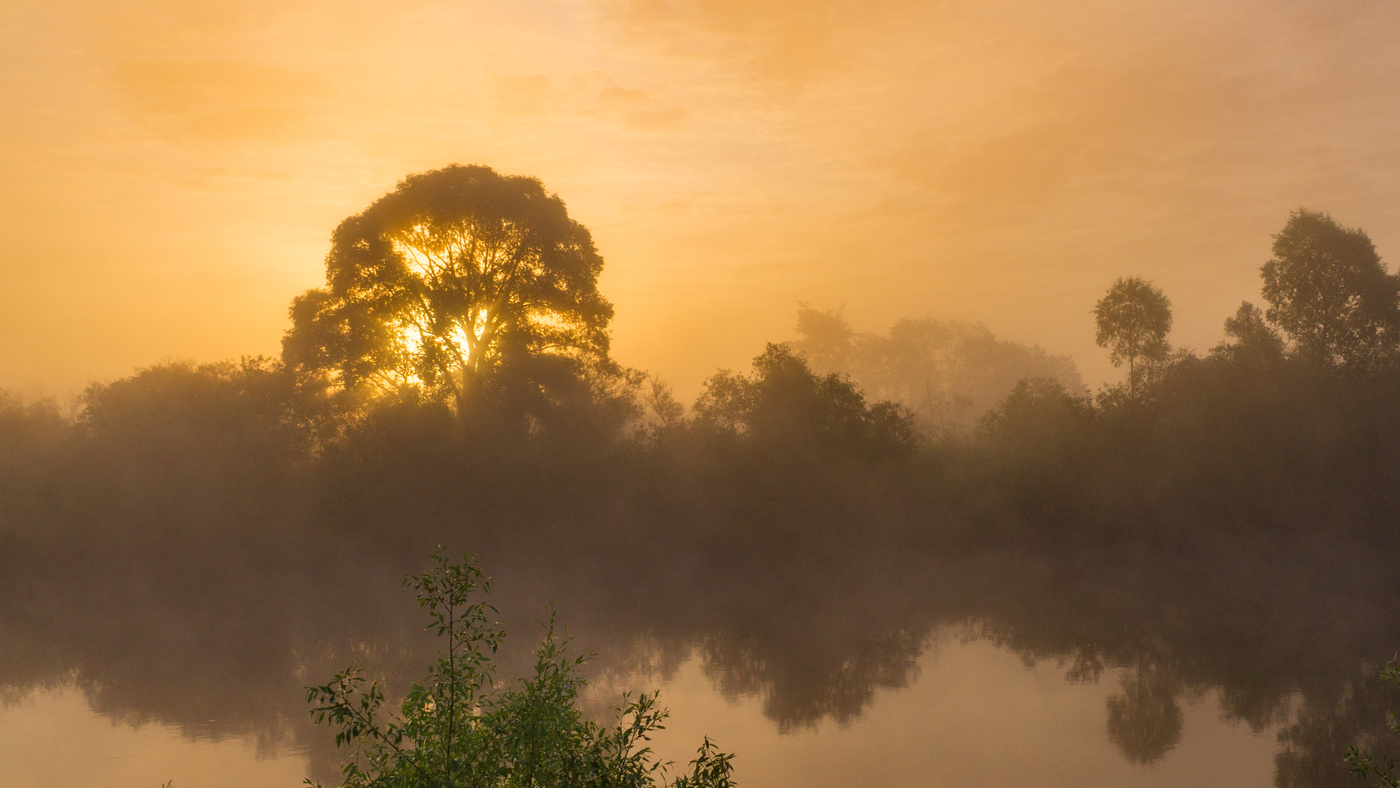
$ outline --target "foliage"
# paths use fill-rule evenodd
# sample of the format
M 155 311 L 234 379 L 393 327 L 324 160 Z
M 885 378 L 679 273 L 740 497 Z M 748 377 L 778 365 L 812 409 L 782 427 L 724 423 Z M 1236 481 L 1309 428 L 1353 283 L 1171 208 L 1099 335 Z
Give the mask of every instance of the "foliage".
M 307 291 L 290 307 L 293 324 L 284 341 L 283 359 L 305 384 L 344 394 L 373 397 L 410 387 L 430 399 L 473 408 L 494 389 L 517 398 L 530 391 L 568 389 L 576 379 L 590 375 L 615 376 L 621 372 L 608 357 L 607 325 L 614 311 L 595 286 L 603 264 L 586 229 L 568 216 L 563 202 L 533 178 L 501 176 L 487 167 L 456 165 L 408 177 L 392 192 L 337 227 L 327 262 L 327 288 Z
M 138 370 L 135 374 L 109 383 L 90 385 L 82 396 L 76 432 L 88 457 L 111 470 L 114 483 L 177 507 L 181 497 L 165 492 L 179 484 L 189 484 L 199 490 L 198 496 L 188 496 L 189 501 L 210 495 L 247 499 L 250 506 L 259 496 L 248 496 L 248 489 L 267 489 L 284 470 L 301 464 L 310 448 L 310 424 L 319 418 L 314 408 L 299 400 L 291 380 L 278 362 L 262 357 L 210 364 L 169 362 Z
M 1328 213 L 1300 210 L 1291 214 L 1283 230 L 1274 237 L 1273 257 L 1262 266 L 1263 295 L 1268 304 L 1267 317 L 1287 333 L 1301 354 L 1312 360 L 1352 367 L 1372 367 L 1392 361 L 1400 344 L 1400 278 L 1388 274 L 1369 236 L 1362 230 L 1340 226 Z
M 51 458 L 62 451 L 66 441 L 70 436 L 71 426 L 62 416 L 53 402 L 48 400 L 26 403 L 16 396 L 0 388 L 0 478 L 7 478 L 27 471 L 40 458 Z
M 525 788 L 640 788 L 660 785 L 666 771 L 646 744 L 651 733 L 662 728 L 666 713 L 657 706 L 657 694 L 643 694 L 620 709 L 617 723 L 609 728 L 585 718 L 576 703 L 585 681 L 578 672 L 585 658 L 566 656 L 565 644 L 556 639 L 553 616 L 536 655 L 534 675 L 502 690 L 495 687 L 492 660 L 504 638 L 504 631 L 490 620 L 495 608 L 473 596 L 489 590 L 489 581 L 467 557 L 452 563 L 440 549 L 431 570 L 405 578 L 404 585 L 416 592 L 419 607 L 429 615 L 429 628 L 446 641 L 446 650 L 430 670 L 427 680 L 408 689 L 396 716 L 381 717 L 385 691 L 354 666 L 336 674 L 328 684 L 307 688 L 314 720 L 337 726 L 336 745 L 355 747 L 355 753 L 343 766 L 345 788 Z M 731 755 L 719 752 L 706 737 L 688 773 L 669 783 L 674 788 L 728 788 L 733 785 Z
M 1228 339 L 1212 349 L 1211 354 L 1237 363 L 1254 364 L 1267 364 L 1279 362 L 1284 357 L 1285 341 L 1273 327 L 1269 325 L 1263 312 L 1250 302 L 1244 301 L 1234 315 L 1225 321 L 1224 332 Z
M 265 357 L 245 358 L 239 361 L 196 365 L 186 362 L 169 362 L 138 370 L 134 375 L 106 384 L 92 384 L 83 394 L 80 421 L 88 436 L 129 445 L 156 445 L 164 441 L 209 440 L 250 440 L 250 434 L 283 433 L 275 439 L 287 443 L 290 450 L 305 436 L 303 421 L 311 415 L 295 398 L 292 382 L 278 362 Z
M 36 525 L 43 522 L 52 509 L 52 502 L 73 495 L 66 473 L 72 447 L 73 425 L 61 415 L 53 402 L 47 400 L 25 403 L 18 397 L 0 388 L 0 540 L 4 540 L 3 525 Z
M 643 422 L 646 432 L 654 436 L 677 429 L 685 422 L 686 409 L 675 396 L 672 388 L 657 376 L 653 375 L 646 380 L 639 397 L 643 408 Z
M 1389 755 L 1383 753 L 1378 755 L 1368 748 L 1364 748 L 1353 744 L 1348 750 L 1344 760 L 1358 778 L 1374 777 L 1379 788 L 1400 788 L 1400 772 L 1397 772 L 1395 760 Z M 1397 659 L 1392 659 L 1382 669 L 1380 674 L 1382 679 L 1400 687 L 1400 667 L 1397 663 Z M 1400 736 L 1400 717 L 1392 710 L 1387 713 L 1387 724 L 1392 735 Z
M 1092 404 L 1087 397 L 1073 395 L 1056 380 L 1043 378 L 1030 378 L 1018 383 L 1001 405 L 986 414 L 979 424 L 978 435 L 984 439 L 1003 444 L 1020 444 L 1042 451 L 1052 442 L 1065 435 L 1086 426 L 1093 415 Z
M 854 347 L 860 339 L 840 311 L 819 311 L 806 302 L 799 302 L 796 330 L 800 338 L 792 347 L 803 353 L 814 366 L 821 370 L 844 369 L 851 364 Z
M 1135 398 L 1141 385 L 1143 371 L 1142 364 L 1165 360 L 1171 350 L 1166 338 L 1172 324 L 1170 302 L 1162 291 L 1140 277 L 1124 277 L 1117 280 L 1095 307 L 1096 343 L 1110 350 L 1110 360 L 1117 367 L 1127 362 L 1129 369 L 1128 384 L 1129 398 Z
M 751 377 L 723 370 L 708 380 L 695 406 L 696 420 L 701 429 L 717 435 L 742 436 L 761 445 L 780 446 L 789 452 L 815 449 L 871 458 L 887 458 L 907 455 L 915 446 L 915 436 L 908 411 L 892 402 L 867 403 L 862 393 L 847 376 L 836 373 L 814 374 L 803 358 L 786 345 L 769 343 L 763 353 L 754 359 Z

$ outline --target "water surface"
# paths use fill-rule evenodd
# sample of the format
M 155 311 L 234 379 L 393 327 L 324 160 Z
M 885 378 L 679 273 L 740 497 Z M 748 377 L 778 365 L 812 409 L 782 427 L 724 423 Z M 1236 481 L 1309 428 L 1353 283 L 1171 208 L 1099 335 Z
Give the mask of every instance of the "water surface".
M 1325 538 L 1287 551 L 1227 542 L 1216 551 L 1080 550 L 1069 554 L 852 540 L 844 551 L 784 534 L 750 533 L 751 545 L 725 541 L 689 551 L 642 536 L 604 540 L 595 533 L 518 533 L 488 544 L 481 556 L 510 639 L 498 662 L 501 677 L 523 676 L 552 602 L 578 651 L 594 652 L 589 710 L 602 714 L 622 691 L 659 688 L 673 716 L 657 747 L 668 759 L 687 761 L 704 733 L 737 755 L 737 776 L 746 786 L 983 785 L 1337 786 L 1354 785 L 1341 757 L 1352 742 L 1386 744 L 1385 711 L 1396 699 L 1375 677 L 1400 637 L 1400 613 L 1392 603 L 1393 571 L 1383 556 L 1357 555 Z M 0 688 L 10 700 L 0 713 L 0 766 L 16 785 L 295 785 L 308 776 L 333 785 L 340 761 L 330 730 L 311 725 L 303 690 L 356 660 L 397 690 L 423 673 L 436 647 L 398 578 L 427 564 L 419 549 L 371 550 L 350 541 L 314 549 L 252 541 L 235 546 L 153 541 L 140 550 L 10 557 L 0 609 Z

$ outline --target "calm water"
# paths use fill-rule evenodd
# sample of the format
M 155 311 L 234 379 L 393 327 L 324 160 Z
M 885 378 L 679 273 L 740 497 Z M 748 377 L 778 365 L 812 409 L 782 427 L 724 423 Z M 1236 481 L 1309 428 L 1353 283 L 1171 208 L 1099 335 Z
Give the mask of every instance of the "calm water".
M 1341 563 L 1321 546 L 1248 562 L 1235 545 L 1217 555 L 1167 560 L 1147 554 L 1049 558 L 1005 553 L 951 555 L 894 549 L 851 551 L 836 561 L 735 552 L 728 560 L 656 559 L 645 578 L 627 570 L 636 555 L 579 562 L 570 549 L 499 549 L 485 560 L 513 647 L 502 656 L 501 676 L 523 675 L 548 604 L 554 602 L 578 649 L 594 652 L 589 708 L 604 710 L 624 690 L 659 688 L 673 718 L 655 744 L 664 757 L 686 762 L 706 732 L 737 757 L 737 777 L 748 786 L 1084 786 L 1351 786 L 1341 755 L 1352 741 L 1385 741 L 1384 714 L 1395 699 L 1374 677 L 1400 638 L 1389 569 Z M 309 777 L 332 783 L 340 765 L 329 730 L 311 725 L 302 690 L 357 658 L 397 686 L 421 674 L 434 649 L 409 598 L 394 579 L 423 562 L 406 559 L 288 563 L 285 555 L 197 560 L 103 561 L 67 567 L 60 576 L 9 574 L 10 593 L 0 605 L 0 764 L 6 786 L 292 786 Z
M 1106 736 L 1107 700 L 1119 689 L 1122 671 L 1108 671 L 1096 682 L 1066 682 L 1063 667 L 1050 660 L 1027 666 L 1021 658 L 983 640 L 963 640 L 954 635 L 941 637 L 917 662 L 917 677 L 905 688 L 879 690 L 863 714 L 843 724 L 828 719 L 787 733 L 765 715 L 762 694 L 727 697 L 718 692 L 700 657 L 687 658 L 665 681 L 634 673 L 601 677 L 592 694 L 600 701 L 618 686 L 658 686 L 673 716 L 655 743 L 664 756 L 682 763 L 706 731 L 740 753 L 737 775 L 746 786 L 843 786 L 858 783 L 889 786 L 1022 786 L 1030 779 L 1040 786 L 1271 786 L 1274 777 L 1275 731 L 1252 732 L 1248 725 L 1223 719 L 1218 696 L 1206 691 L 1181 700 L 1182 728 L 1179 742 L 1152 766 L 1133 765 Z M 24 788 L 90 784 L 119 788 L 148 788 L 172 779 L 175 786 L 293 786 L 312 773 L 306 746 L 259 744 L 254 736 L 204 735 L 164 722 L 113 718 L 94 711 L 81 689 L 68 686 L 33 692 L 0 710 L 0 761 L 5 767 L 7 787 Z

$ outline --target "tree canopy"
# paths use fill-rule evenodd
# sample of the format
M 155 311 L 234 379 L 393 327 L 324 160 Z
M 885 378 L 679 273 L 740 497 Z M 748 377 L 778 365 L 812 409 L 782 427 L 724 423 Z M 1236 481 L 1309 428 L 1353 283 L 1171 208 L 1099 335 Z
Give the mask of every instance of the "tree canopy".
M 372 395 L 407 391 L 460 408 L 506 378 L 540 390 L 574 378 L 589 368 L 609 364 L 607 327 L 614 310 L 596 287 L 603 263 L 586 228 L 568 216 L 564 203 L 533 178 L 500 175 L 486 166 L 454 166 L 409 176 L 391 192 L 337 226 L 326 262 L 327 285 L 298 296 L 291 306 L 292 327 L 284 339 L 284 360 L 300 379 L 331 390 Z
M 1252 303 L 1244 301 L 1234 315 L 1225 320 L 1224 332 L 1228 338 L 1211 350 L 1212 356 L 1237 362 L 1257 364 L 1278 361 L 1284 357 L 1284 340 L 1266 320 L 1265 314 Z
M 1135 396 L 1142 370 L 1142 362 L 1165 361 L 1170 350 L 1166 337 L 1172 326 L 1172 317 L 1169 298 L 1147 280 L 1137 277 L 1126 277 L 1118 279 L 1095 307 L 1096 343 L 1110 350 L 1110 361 L 1117 367 L 1127 362 L 1129 369 L 1128 383 L 1129 397 Z
M 909 454 L 916 442 L 910 413 L 899 405 L 886 401 L 868 404 L 863 393 L 846 375 L 835 373 L 820 375 L 813 372 L 803 358 L 785 344 L 770 344 L 753 362 L 753 373 L 750 377 L 724 370 L 707 380 L 695 406 L 697 422 L 707 432 L 744 436 L 763 445 L 778 447 L 785 452 L 818 449 L 871 457 L 896 457 Z
M 1373 366 L 1391 359 L 1400 345 L 1400 279 L 1388 273 L 1369 236 L 1362 229 L 1341 227 L 1328 213 L 1301 209 L 1291 214 L 1283 230 L 1274 237 L 1273 257 L 1261 267 L 1263 297 L 1269 304 L 1266 317 L 1289 335 L 1301 355 L 1317 361 L 1348 366 Z

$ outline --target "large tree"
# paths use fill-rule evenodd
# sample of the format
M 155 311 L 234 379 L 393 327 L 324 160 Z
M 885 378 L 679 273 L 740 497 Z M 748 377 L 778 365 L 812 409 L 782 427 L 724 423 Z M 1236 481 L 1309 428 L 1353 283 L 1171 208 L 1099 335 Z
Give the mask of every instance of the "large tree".
M 1164 361 L 1171 350 L 1166 338 L 1172 324 L 1170 302 L 1161 290 L 1139 277 L 1119 278 L 1095 307 L 1097 345 L 1110 349 L 1110 359 L 1114 366 L 1129 365 L 1128 388 L 1130 398 L 1136 397 L 1145 363 Z
M 1392 359 L 1400 342 L 1400 279 L 1388 273 L 1370 238 L 1361 229 L 1341 227 L 1328 213 L 1300 210 L 1291 214 L 1283 230 L 1274 237 L 1273 257 L 1262 266 L 1263 296 L 1268 303 L 1267 318 L 1288 334 L 1300 355 L 1320 362 L 1350 366 L 1372 366 Z
M 412 390 L 425 397 L 467 408 L 494 384 L 507 380 L 538 390 L 577 377 L 589 367 L 609 366 L 607 325 L 614 311 L 595 286 L 603 264 L 586 229 L 568 216 L 564 203 L 533 178 L 502 176 L 486 166 L 452 166 L 407 177 L 394 190 L 337 227 L 326 262 L 327 287 L 306 291 L 290 307 L 293 324 L 284 341 L 284 360 L 300 377 L 331 389 L 372 395 Z

